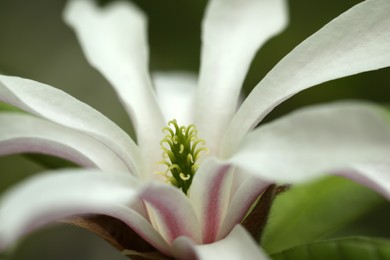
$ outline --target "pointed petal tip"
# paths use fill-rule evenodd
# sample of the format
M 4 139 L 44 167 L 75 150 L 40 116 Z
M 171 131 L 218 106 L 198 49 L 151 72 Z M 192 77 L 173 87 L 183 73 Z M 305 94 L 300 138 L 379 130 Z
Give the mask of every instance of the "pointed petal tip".
M 123 106 L 132 121 L 134 127 L 141 152 L 144 156 L 146 172 L 152 172 L 151 165 L 160 159 L 160 150 L 153 145 L 160 141 L 159 135 L 149 135 L 151 129 L 160 129 L 165 125 L 162 113 L 156 98 L 149 73 L 149 55 L 147 35 L 147 18 L 139 8 L 127 1 L 114 2 L 101 7 L 92 1 L 71 1 L 65 12 L 65 19 L 75 32 L 84 53 L 89 63 L 101 73 L 111 84 Z
M 141 21 L 146 22 L 147 18 L 143 11 L 131 2 L 127 1 L 116 1 L 108 3 L 104 8 L 99 7 L 96 1 L 90 0 L 69 0 L 66 5 L 63 12 L 63 18 L 65 22 L 69 25 L 74 26 L 77 21 L 85 15 L 103 15 L 105 12 L 108 16 L 109 13 L 117 13 L 116 15 L 123 13 L 129 18 L 134 18 L 134 21 Z
M 236 110 L 239 98 L 240 90 L 253 58 L 260 47 L 271 38 L 279 33 L 286 27 L 288 20 L 286 0 L 213 0 L 208 3 L 202 25 L 202 49 L 199 86 L 196 97 L 197 109 L 195 119 L 200 131 L 205 133 L 205 138 L 209 141 L 209 150 L 218 152 L 219 143 L 228 124 Z

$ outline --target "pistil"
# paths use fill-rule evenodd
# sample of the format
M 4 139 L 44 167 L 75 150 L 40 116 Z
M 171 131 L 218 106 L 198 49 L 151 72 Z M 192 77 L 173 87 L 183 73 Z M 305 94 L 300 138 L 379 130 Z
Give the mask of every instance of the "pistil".
M 191 185 L 194 176 L 199 166 L 196 162 L 199 157 L 200 152 L 208 150 L 204 147 L 205 141 L 197 136 L 198 132 L 195 125 L 192 124 L 188 126 L 179 126 L 175 119 L 168 122 L 168 126 L 163 128 L 163 132 L 167 133 L 160 143 L 163 154 L 163 160 L 158 163 L 164 164 L 167 168 L 164 172 L 160 173 L 166 178 L 168 182 L 180 189 L 186 194 Z

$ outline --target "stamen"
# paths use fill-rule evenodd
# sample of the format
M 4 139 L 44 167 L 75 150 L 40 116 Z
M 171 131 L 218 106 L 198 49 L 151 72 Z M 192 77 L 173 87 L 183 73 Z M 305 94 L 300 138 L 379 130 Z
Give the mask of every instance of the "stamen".
M 182 180 L 185 181 L 190 179 L 190 175 L 184 176 L 186 175 L 182 172 L 181 171 L 180 175 L 179 175 Z
M 179 153 L 183 153 L 184 149 L 184 145 L 182 144 L 180 144 L 180 148 Z
M 194 159 L 192 155 L 193 154 L 188 154 L 187 159 L 187 163 L 190 164 L 194 164 Z

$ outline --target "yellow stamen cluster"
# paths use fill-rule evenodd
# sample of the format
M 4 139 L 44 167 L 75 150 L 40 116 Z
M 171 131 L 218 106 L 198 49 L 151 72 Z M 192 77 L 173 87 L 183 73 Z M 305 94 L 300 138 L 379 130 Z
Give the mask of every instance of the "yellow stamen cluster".
M 183 126 L 179 127 L 175 119 L 168 122 L 168 126 L 163 128 L 163 132 L 167 133 L 160 143 L 163 154 L 163 159 L 160 163 L 166 165 L 167 167 L 166 171 L 161 173 L 170 183 L 180 189 L 181 189 L 186 195 L 191 184 L 196 171 L 199 166 L 196 162 L 201 151 L 208 150 L 203 147 L 198 147 L 198 145 L 205 145 L 205 141 L 197 137 L 198 132 L 195 125 Z

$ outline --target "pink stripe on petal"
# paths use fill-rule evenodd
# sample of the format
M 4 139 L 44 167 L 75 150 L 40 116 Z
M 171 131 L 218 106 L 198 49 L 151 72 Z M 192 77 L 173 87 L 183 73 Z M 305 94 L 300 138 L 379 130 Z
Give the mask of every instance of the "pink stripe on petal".
M 205 209 L 206 214 L 205 219 L 203 226 L 203 243 L 207 244 L 215 241 L 222 221 L 223 221 L 222 210 L 223 212 L 223 204 L 222 200 L 225 193 L 225 187 L 226 179 L 228 176 L 229 166 L 224 166 L 219 169 L 217 173 L 213 175 L 212 179 L 210 181 L 210 187 L 209 191 L 206 195 L 205 202 L 206 202 Z
M 195 209 L 202 227 L 203 237 L 203 243 L 209 243 L 215 241 L 216 238 L 227 211 L 231 195 L 230 195 L 233 185 L 233 175 L 228 164 L 223 164 L 214 158 L 210 158 L 204 161 L 198 170 L 193 180 L 192 185 L 189 191 L 189 198 Z
M 69 128 L 84 135 L 101 143 L 100 145 L 114 153 L 126 164 L 127 171 L 131 171 L 134 174 L 138 174 L 140 158 L 139 149 L 132 139 L 121 129 L 114 123 L 99 112 L 62 91 L 45 84 L 22 78 L 0 75 L 0 100 L 6 103 L 10 104 L 36 116 L 58 124 L 56 128 L 62 125 L 64 129 Z M 46 125 L 42 130 L 49 129 Z M 62 130 L 67 132 L 72 130 Z M 109 170 L 117 170 L 115 169 L 109 168 Z M 26 128 L 25 131 L 30 130 Z
M 241 182 L 238 188 L 234 194 L 230 202 L 228 210 L 224 221 L 217 237 L 218 240 L 225 237 L 232 229 L 235 225 L 240 223 L 243 219 L 256 199 L 261 195 L 269 183 L 265 182 L 259 178 L 253 177 L 248 174 L 249 177 L 244 180 L 240 177 Z
M 40 140 L 36 138 L 19 138 L 5 141 L 0 141 L 0 156 L 5 155 L 25 153 L 37 153 L 56 156 L 70 161 L 76 164 L 85 168 L 95 168 L 99 166 L 87 157 L 78 151 L 66 145 L 59 143 L 51 142 L 47 140 Z
M 127 173 L 113 172 L 103 172 L 96 170 L 87 170 L 79 169 L 75 170 L 52 171 L 32 177 L 8 191 L 0 198 L 0 208 L 0 249 L 3 249 L 21 237 L 37 229 L 55 221 L 65 218 L 86 214 L 99 214 L 113 217 L 122 221 L 163 254 L 171 255 L 170 247 L 144 216 L 144 210 L 138 197 L 144 188 L 144 184 L 134 177 Z
M 71 161 L 85 167 L 99 168 L 103 170 L 114 171 L 123 171 L 128 172 L 127 164 L 112 150 L 103 143 L 87 135 L 70 128 L 42 119 L 24 113 L 6 112 L 1 112 L 0 117 L 0 155 L 25 152 L 40 153 L 57 156 Z
M 162 253 L 167 255 L 171 255 L 170 247 L 163 238 L 153 227 L 140 213 L 135 210 L 131 208 L 127 208 L 125 214 L 118 215 L 121 213 L 117 212 L 115 217 L 119 219 L 125 223 L 147 242 L 158 250 Z
M 170 245 L 176 237 L 184 236 L 189 237 L 197 243 L 201 241 L 199 223 L 194 210 L 185 195 L 179 190 L 167 185 L 154 184 L 144 190 L 140 196 L 146 203 L 148 207 L 150 216 L 152 223 Z

